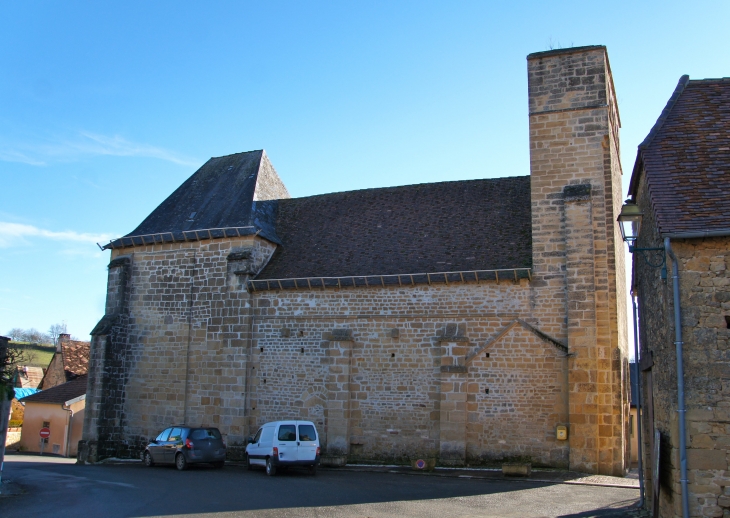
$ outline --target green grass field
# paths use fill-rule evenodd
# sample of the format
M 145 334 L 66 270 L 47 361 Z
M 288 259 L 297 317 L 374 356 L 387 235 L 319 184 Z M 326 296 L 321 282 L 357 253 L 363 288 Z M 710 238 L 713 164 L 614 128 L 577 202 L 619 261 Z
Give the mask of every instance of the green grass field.
M 10 345 L 23 351 L 27 359 L 27 360 L 23 362 L 24 365 L 41 367 L 45 368 L 49 365 L 55 351 L 55 346 L 48 344 L 36 344 L 24 342 L 17 342 L 13 341 Z

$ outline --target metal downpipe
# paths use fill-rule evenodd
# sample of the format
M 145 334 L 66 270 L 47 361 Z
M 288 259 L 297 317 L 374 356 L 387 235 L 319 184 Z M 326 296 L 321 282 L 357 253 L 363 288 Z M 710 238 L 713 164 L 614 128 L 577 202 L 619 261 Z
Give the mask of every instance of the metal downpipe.
M 638 459 L 638 466 L 640 489 L 640 498 L 639 507 L 643 509 L 645 498 L 645 488 L 643 466 L 642 419 L 642 385 L 640 379 L 637 379 L 637 420 L 636 427 L 637 431 L 638 449 L 637 455 Z M 637 310 L 636 297 L 632 290 L 633 319 L 634 329 L 634 348 L 637 377 L 640 377 L 639 360 L 638 334 L 637 317 Z
M 672 274 L 675 329 L 675 343 L 677 362 L 677 386 L 680 450 L 680 475 L 683 517 L 689 518 L 688 482 L 687 475 L 686 433 L 684 381 L 683 364 L 683 350 L 679 284 L 678 261 L 671 248 L 670 240 L 667 236 L 664 241 L 666 254 L 672 259 Z

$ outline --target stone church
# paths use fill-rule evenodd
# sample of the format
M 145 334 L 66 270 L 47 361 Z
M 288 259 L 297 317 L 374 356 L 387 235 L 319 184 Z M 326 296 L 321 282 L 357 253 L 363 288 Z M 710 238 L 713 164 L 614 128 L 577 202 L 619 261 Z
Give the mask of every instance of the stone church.
M 417 458 L 433 458 L 441 465 L 480 465 L 513 460 L 596 473 L 623 475 L 627 468 L 629 403 L 623 244 L 615 221 L 621 207 L 620 120 L 605 46 L 589 46 L 528 55 L 531 175 L 370 189 L 292 199 L 263 150 L 211 158 L 128 235 L 111 241 L 106 314 L 93 330 L 82 459 L 137 455 L 147 440 L 172 423 L 217 425 L 226 437 L 232 456 L 262 422 L 297 417 L 316 422 L 327 462 L 404 462 Z

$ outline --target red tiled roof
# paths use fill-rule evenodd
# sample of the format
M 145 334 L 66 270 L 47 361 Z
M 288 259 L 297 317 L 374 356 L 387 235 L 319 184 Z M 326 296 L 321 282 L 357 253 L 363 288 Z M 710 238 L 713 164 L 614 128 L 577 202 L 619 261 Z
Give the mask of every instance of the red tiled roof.
M 693 80 L 683 76 L 658 121 L 639 149 L 629 194 L 635 196 L 640 174 L 644 173 L 659 232 L 665 236 L 678 236 L 689 234 L 730 232 L 730 125 L 730 78 Z
M 89 360 L 90 346 L 90 342 L 68 340 L 59 341 L 62 349 L 63 365 L 67 381 L 87 373 Z

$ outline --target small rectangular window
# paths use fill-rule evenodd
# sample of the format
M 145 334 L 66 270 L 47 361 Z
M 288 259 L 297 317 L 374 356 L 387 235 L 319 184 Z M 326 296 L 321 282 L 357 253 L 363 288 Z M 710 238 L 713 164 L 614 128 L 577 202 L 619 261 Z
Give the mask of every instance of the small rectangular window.
M 629 417 L 629 431 L 631 436 L 635 435 L 634 434 L 634 417 L 635 416 L 631 415 Z
M 308 425 L 299 425 L 299 441 L 316 441 L 317 437 L 315 428 L 311 425 L 307 424 Z
M 278 436 L 278 441 L 296 441 L 296 430 L 295 425 L 281 425 L 279 429 Z

